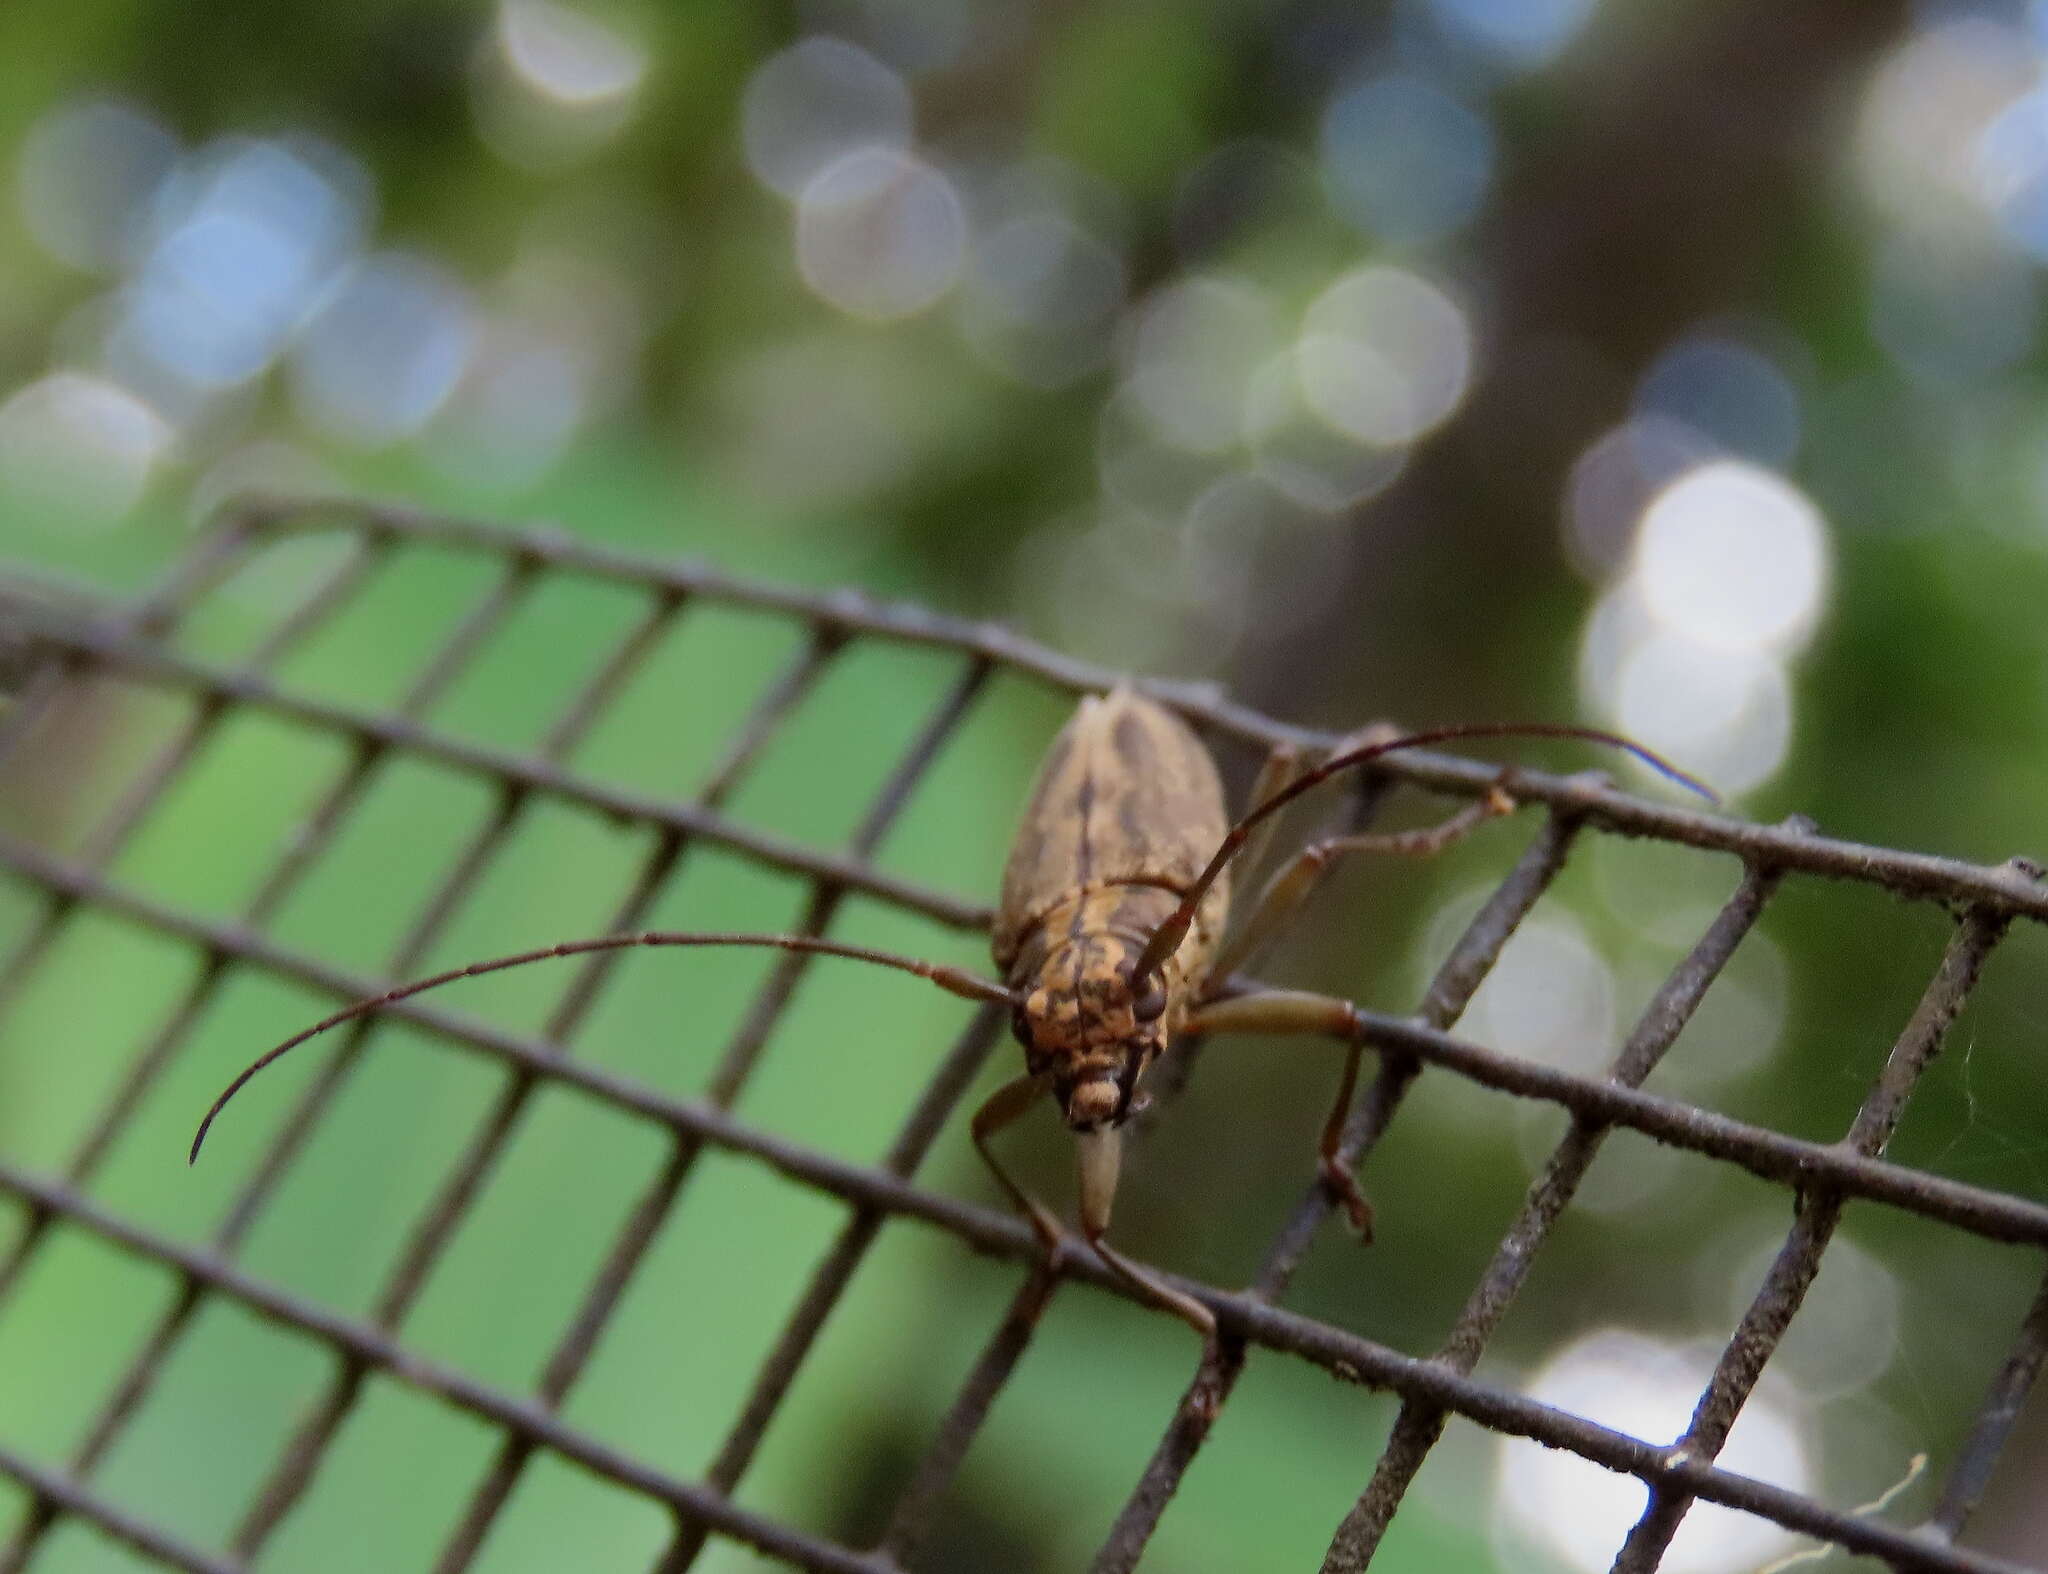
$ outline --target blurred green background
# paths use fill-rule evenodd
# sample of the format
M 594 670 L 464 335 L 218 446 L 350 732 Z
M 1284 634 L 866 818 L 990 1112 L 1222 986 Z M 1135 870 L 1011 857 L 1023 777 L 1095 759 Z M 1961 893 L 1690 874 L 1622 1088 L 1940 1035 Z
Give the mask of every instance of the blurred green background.
M 88 0 L 0 16 L 0 550 L 118 591 L 147 585 L 237 488 L 389 495 L 802 584 L 848 584 L 1010 624 L 1070 652 L 1143 672 L 1210 678 L 1290 721 L 1577 719 L 1624 727 L 1729 789 L 1738 813 L 1986 861 L 2039 850 L 2048 783 L 2048 385 L 2039 333 L 2048 233 L 2048 6 L 1873 0 L 1494 0 L 1011 7 L 990 0 L 161 7 Z M 2033 1289 L 2035 1262 L 1894 1213 L 1857 1205 L 1728 1462 L 1845 1505 L 1874 1499 L 1925 1450 L 1939 1474 Z M 1672 1435 L 1790 1217 L 1788 1197 L 1627 1134 L 1614 1136 L 1481 1371 L 1646 1435 Z M 1792 882 L 1651 1085 L 1819 1141 L 1839 1137 L 1947 939 L 1944 915 L 1867 891 Z M 711 1153 L 565 1411 L 575 1423 L 678 1472 L 700 1473 L 840 1210 Z M 1008 1272 L 904 1224 L 886 1230 L 738 1497 L 833 1536 L 869 1535 L 1012 1288 Z M 1081 1567 L 1150 1451 L 1194 1348 L 1143 1311 L 1066 1292 L 966 1464 L 930 1568 Z M 654 1133 L 558 1090 L 540 1094 L 405 1330 L 422 1351 L 525 1392 L 620 1215 L 663 1157 Z M 1383 1231 L 1370 1254 L 1328 1232 L 1289 1302 L 1415 1354 L 1439 1341 L 1562 1120 L 1429 1076 L 1367 1168 Z M 250 1271 L 360 1313 L 499 1085 L 490 1065 L 388 1027 L 245 1246 Z M 1467 1017 L 1475 1037 L 1591 1070 L 1737 877 L 1726 860 L 1619 842 L 1584 848 Z M 1118 1234 L 1138 1256 L 1239 1283 L 1306 1179 L 1331 1068 L 1321 1056 L 1219 1044 L 1127 1175 Z M 1312 1567 L 1383 1441 L 1390 1403 L 1257 1358 L 1145 1564 L 1182 1571 Z M 219 1546 L 327 1370 L 318 1350 L 218 1305 L 202 1313 L 94 1478 L 109 1498 Z M 0 1153 L 55 1173 L 197 964 L 160 936 L 80 913 L 0 1023 Z M 826 966 L 808 976 L 738 1107 L 746 1119 L 872 1161 L 964 1010 L 896 979 Z M 241 1060 L 322 1009 L 312 995 L 236 976 L 93 1177 L 92 1195 L 156 1229 L 204 1241 L 317 1063 L 280 1069 L 238 1107 L 197 1172 L 177 1162 L 195 1110 Z M 481 1426 L 375 1378 L 265 1568 L 426 1568 L 495 1446 Z M 239 913 L 347 751 L 254 714 L 226 724 L 111 865 L 116 880 L 217 917 Z M 1898 1158 L 1986 1186 L 2048 1196 L 2048 967 L 2032 925 L 2004 946 L 1894 1144 Z M 1604 1569 L 1640 1490 L 1454 1424 L 1375 1568 Z M 0 1441 L 61 1463 L 177 1286 L 84 1237 L 57 1232 L 0 1307 Z M 283 942 L 375 971 L 493 803 L 483 787 L 396 761 L 267 927 Z M 847 654 L 728 805 L 746 823 L 836 848 L 956 669 L 934 653 L 865 646 Z M 574 758 L 577 771 L 652 794 L 687 795 L 797 638 L 775 620 L 699 610 Z M 1345 871 L 1271 970 L 1404 1010 L 1519 840 L 1499 826 L 1431 866 Z M 884 867 L 984 902 L 1059 700 L 1004 677 L 882 847 Z M 426 966 L 602 927 L 647 842 L 538 802 Z M 458 736 L 528 750 L 638 610 L 626 594 L 546 583 L 427 719 Z M 427 551 L 391 565 L 282 667 L 291 684 L 354 704 L 388 706 L 493 576 L 477 559 Z M 624 964 L 576 1051 L 669 1091 L 699 1092 L 766 962 L 665 955 Z M 74 705 L 0 784 L 12 829 L 74 852 L 182 712 L 159 697 L 110 688 Z M 542 1457 L 474 1565 L 493 1570 L 646 1567 L 665 1541 L 655 1510 Z M 797 884 L 698 848 L 654 916 L 672 925 L 784 927 L 803 910 Z M 239 659 L 309 585 L 319 550 L 274 553 L 211 598 L 184 638 L 209 657 Z M 2041 1423 L 2025 1425 L 1974 1537 L 1983 1547 L 2048 1562 Z M 1793 1545 L 1744 1521 L 1701 1515 L 1671 1569 L 1752 1569 Z M 976 964 L 977 942 L 852 901 L 834 931 Z M 539 968 L 450 1002 L 531 1030 L 566 982 Z M 69 1522 L 36 1548 L 38 1573 L 148 1566 Z M 1023 1167 L 1062 1200 L 1068 1162 L 1050 1116 L 1014 1139 Z M 926 1178 L 993 1201 L 956 1128 Z M 34 890 L 7 885 L 7 946 L 35 923 Z M 697 1568 L 762 1566 L 715 1540 Z

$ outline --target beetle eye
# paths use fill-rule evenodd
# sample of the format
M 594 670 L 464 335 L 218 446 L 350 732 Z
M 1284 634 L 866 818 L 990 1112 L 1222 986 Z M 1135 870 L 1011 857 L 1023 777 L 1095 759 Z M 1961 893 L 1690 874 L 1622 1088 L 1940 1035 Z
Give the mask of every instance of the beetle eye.
M 1012 1010 L 1011 1027 L 1014 1036 L 1021 1045 L 1029 1051 L 1033 1046 L 1029 1017 L 1021 1004 Z
M 1133 1014 L 1138 1021 L 1148 1023 L 1156 1020 L 1163 1014 L 1167 1004 L 1167 991 L 1163 980 L 1155 974 L 1149 981 L 1145 989 L 1132 1003 Z

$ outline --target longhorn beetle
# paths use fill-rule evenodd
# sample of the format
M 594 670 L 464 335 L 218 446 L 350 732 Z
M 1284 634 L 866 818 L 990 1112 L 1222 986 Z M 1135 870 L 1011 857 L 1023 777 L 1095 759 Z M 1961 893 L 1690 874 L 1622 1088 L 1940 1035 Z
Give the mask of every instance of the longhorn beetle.
M 1183 1036 L 1228 1031 L 1321 1036 L 1344 1045 L 1343 1073 L 1320 1139 L 1320 1173 L 1362 1238 L 1371 1239 L 1372 1208 L 1339 1149 L 1366 1039 L 1356 1009 L 1340 998 L 1287 989 L 1223 996 L 1219 987 L 1275 933 L 1333 860 L 1355 852 L 1430 854 L 1514 807 L 1504 770 L 1485 796 L 1431 829 L 1334 837 L 1307 845 L 1271 879 L 1233 935 L 1225 937 L 1230 867 L 1281 808 L 1338 773 L 1400 749 L 1460 739 L 1509 736 L 1566 737 L 1618 747 L 1713 802 L 1712 791 L 1629 739 L 1587 728 L 1543 724 L 1454 726 L 1398 736 L 1372 728 L 1308 770 L 1291 750 L 1276 750 L 1258 776 L 1249 813 L 1230 824 L 1214 762 L 1187 724 L 1156 703 L 1121 685 L 1106 696 L 1088 696 L 1054 741 L 1040 770 L 1006 865 L 991 945 L 1002 983 L 963 970 L 829 939 L 779 934 L 649 931 L 572 941 L 450 970 L 350 1004 L 266 1052 L 225 1087 L 199 1125 L 189 1156 L 194 1161 L 216 1116 L 253 1076 L 298 1045 L 350 1019 L 454 981 L 553 958 L 636 947 L 762 947 L 855 959 L 913 973 L 960 997 L 1008 1005 L 1027 1069 L 992 1095 L 971 1118 L 974 1145 L 1057 1264 L 1067 1233 L 1050 1211 L 1017 1184 L 990 1149 L 989 1140 L 1050 1092 L 1078 1141 L 1079 1219 L 1086 1242 L 1115 1274 L 1199 1331 L 1212 1366 L 1218 1351 L 1215 1320 L 1206 1307 L 1116 1252 L 1105 1240 L 1120 1164 L 1122 1126 L 1143 1103 L 1138 1090 L 1145 1071 Z

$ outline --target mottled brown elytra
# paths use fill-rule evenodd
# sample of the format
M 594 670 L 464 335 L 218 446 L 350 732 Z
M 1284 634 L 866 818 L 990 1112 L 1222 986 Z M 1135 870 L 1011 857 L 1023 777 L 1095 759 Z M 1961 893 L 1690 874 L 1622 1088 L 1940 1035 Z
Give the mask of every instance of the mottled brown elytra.
M 1430 854 L 1515 806 L 1501 778 L 1485 796 L 1437 826 L 1417 831 L 1342 836 L 1311 843 L 1281 867 L 1228 937 L 1229 867 L 1283 806 L 1337 773 L 1399 749 L 1467 738 L 1514 736 L 1568 737 L 1621 748 L 1711 800 L 1711 791 L 1630 740 L 1588 728 L 1543 724 L 1455 726 L 1404 735 L 1370 729 L 1309 770 L 1293 751 L 1275 750 L 1253 787 L 1253 809 L 1232 825 L 1215 765 L 1189 726 L 1160 705 L 1121 685 L 1106 696 L 1086 696 L 1053 743 L 1039 772 L 1006 866 L 991 945 L 1002 983 L 963 970 L 827 939 L 777 934 L 649 931 L 578 940 L 467 965 L 353 1003 L 271 1049 L 228 1084 L 202 1119 L 190 1151 L 195 1161 L 214 1118 L 253 1076 L 299 1044 L 345 1021 L 454 981 L 553 958 L 634 947 L 752 946 L 850 958 L 910 972 L 966 999 L 1006 1003 L 1025 1056 L 1026 1072 L 997 1090 L 971 1119 L 975 1146 L 1057 1263 L 1066 1234 L 1055 1216 L 1009 1177 L 988 1140 L 1050 1093 L 1077 1139 L 1081 1233 L 1111 1271 L 1197 1329 L 1213 1364 L 1217 1334 L 1210 1310 L 1123 1257 L 1106 1243 L 1125 1121 L 1142 1105 L 1139 1084 L 1148 1068 L 1184 1036 L 1233 1031 L 1322 1037 L 1343 1047 L 1343 1072 L 1320 1141 L 1320 1172 L 1362 1239 L 1371 1237 L 1372 1209 L 1339 1150 L 1365 1040 L 1355 1008 L 1340 997 L 1268 989 L 1219 999 L 1213 990 L 1273 937 L 1333 860 L 1354 852 Z

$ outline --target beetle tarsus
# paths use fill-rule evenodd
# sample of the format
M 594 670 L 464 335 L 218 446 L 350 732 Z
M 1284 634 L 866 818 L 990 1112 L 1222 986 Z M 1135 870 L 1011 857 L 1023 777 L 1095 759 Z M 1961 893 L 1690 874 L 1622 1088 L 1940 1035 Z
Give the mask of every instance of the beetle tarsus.
M 1350 1228 L 1363 1246 L 1372 1244 L 1374 1237 L 1374 1212 L 1371 1203 L 1350 1167 L 1339 1156 L 1323 1155 L 1319 1166 L 1322 1180 L 1345 1210 Z

